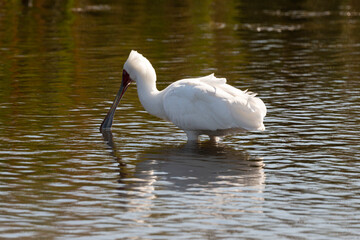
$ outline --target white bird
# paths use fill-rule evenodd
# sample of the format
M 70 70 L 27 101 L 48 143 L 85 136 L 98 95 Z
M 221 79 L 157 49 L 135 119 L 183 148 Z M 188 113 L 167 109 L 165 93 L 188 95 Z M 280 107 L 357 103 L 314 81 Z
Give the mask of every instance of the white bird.
M 213 74 L 203 77 L 179 80 L 169 85 L 169 86 L 160 92 L 156 87 L 156 75 L 155 70 L 149 61 L 136 51 L 131 51 L 129 56 L 123 67 L 123 73 L 121 86 L 111 107 L 107 115 L 101 125 L 100 130 L 111 128 L 115 111 L 121 99 L 129 85 L 132 81 L 136 82 L 138 95 L 141 103 L 147 112 L 162 119 L 173 123 L 187 134 L 188 141 L 197 141 L 199 136 L 203 134 L 209 136 L 211 140 L 217 141 L 220 136 L 232 134 L 242 131 L 265 130 L 263 120 L 266 114 L 266 107 L 262 100 L 253 93 L 242 91 L 227 84 L 225 78 L 217 78 Z

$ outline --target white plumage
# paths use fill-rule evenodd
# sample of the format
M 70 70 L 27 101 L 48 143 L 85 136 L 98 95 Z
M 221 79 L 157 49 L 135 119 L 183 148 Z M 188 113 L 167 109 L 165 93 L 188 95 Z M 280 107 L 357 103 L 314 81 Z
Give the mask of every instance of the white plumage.
M 203 77 L 180 80 L 173 83 L 163 90 L 159 92 L 156 87 L 156 73 L 150 62 L 144 57 L 136 51 L 131 51 L 128 59 L 124 65 L 123 79 L 121 87 L 111 109 L 101 125 L 101 129 L 111 128 L 112 122 L 116 107 L 131 81 L 136 81 L 138 94 L 140 100 L 143 106 L 149 113 L 165 120 L 173 122 L 177 126 L 185 131 L 189 140 L 197 140 L 199 135 L 205 134 L 216 140 L 218 136 L 226 135 L 248 130 L 265 130 L 263 120 L 266 114 L 266 106 L 260 98 L 255 97 L 256 94 L 245 91 L 242 91 L 227 84 L 225 78 L 216 78 L 213 74 Z

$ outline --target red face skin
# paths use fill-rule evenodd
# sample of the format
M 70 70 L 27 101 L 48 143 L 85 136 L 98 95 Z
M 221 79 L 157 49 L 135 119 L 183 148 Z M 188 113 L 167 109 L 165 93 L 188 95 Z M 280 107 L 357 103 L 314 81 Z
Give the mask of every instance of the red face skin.
M 112 125 L 114 115 L 117 107 L 120 102 L 120 101 L 128 87 L 133 80 L 130 77 L 126 70 L 123 70 L 122 81 L 120 88 L 111 107 L 102 123 L 100 127 L 100 131 L 104 130 L 105 129 L 110 129 Z
M 132 80 L 126 70 L 123 70 L 122 81 L 123 90 L 120 98 L 122 98 L 122 97 L 129 85 L 132 81 Z

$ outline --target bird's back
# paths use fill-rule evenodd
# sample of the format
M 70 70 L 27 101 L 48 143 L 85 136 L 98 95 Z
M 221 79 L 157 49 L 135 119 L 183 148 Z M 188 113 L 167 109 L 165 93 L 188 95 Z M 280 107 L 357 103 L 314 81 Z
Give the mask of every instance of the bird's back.
M 266 114 L 266 108 L 261 99 L 257 98 L 254 94 L 243 91 L 226 84 L 226 78 L 217 78 L 212 74 L 207 76 L 198 78 L 180 80 L 170 85 L 164 90 L 163 99 L 164 112 L 166 113 L 167 119 L 171 121 L 180 128 L 184 130 L 197 131 L 215 131 L 231 129 L 256 130 L 264 130 L 263 119 Z

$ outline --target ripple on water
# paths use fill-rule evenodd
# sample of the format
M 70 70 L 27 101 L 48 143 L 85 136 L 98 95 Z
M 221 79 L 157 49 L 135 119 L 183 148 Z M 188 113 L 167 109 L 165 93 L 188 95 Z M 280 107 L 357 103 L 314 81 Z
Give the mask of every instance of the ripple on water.
M 38 4 L 24 9 L 20 1 L 1 5 L 0 14 L 7 24 L 0 25 L 1 34 L 11 37 L 1 39 L 0 78 L 0 123 L 3 127 L 0 132 L 0 238 L 124 239 L 128 238 L 161 239 L 216 239 L 255 238 L 356 239 L 359 235 L 360 188 L 359 177 L 359 71 L 358 10 L 352 1 L 314 4 L 309 1 L 302 5 L 260 1 L 250 4 L 245 1 L 238 5 L 231 2 L 210 4 L 206 1 L 188 4 L 157 2 L 146 7 L 118 1 L 104 5 L 67 5 Z M 185 145 L 186 135 L 173 125 L 147 115 L 138 101 L 135 86 L 129 88 L 116 113 L 112 135 L 101 135 L 99 127 L 120 84 L 121 69 L 129 50 L 139 47 L 157 69 L 159 89 L 163 89 L 175 79 L 212 73 L 226 77 L 231 85 L 257 92 L 268 108 L 265 132 L 251 132 L 225 137 L 218 146 L 207 142 L 205 136 L 199 145 Z

